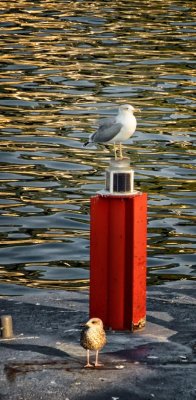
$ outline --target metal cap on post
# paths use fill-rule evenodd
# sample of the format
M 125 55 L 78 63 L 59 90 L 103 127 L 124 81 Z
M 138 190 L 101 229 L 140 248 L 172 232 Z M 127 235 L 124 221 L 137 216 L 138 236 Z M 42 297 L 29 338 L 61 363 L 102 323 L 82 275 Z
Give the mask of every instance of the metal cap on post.
M 128 195 L 135 194 L 138 192 L 134 190 L 134 170 L 130 168 L 130 163 L 128 159 L 114 159 L 116 160 L 111 160 L 109 168 L 106 169 L 106 181 L 105 190 L 100 191 L 99 193 L 103 195 Z

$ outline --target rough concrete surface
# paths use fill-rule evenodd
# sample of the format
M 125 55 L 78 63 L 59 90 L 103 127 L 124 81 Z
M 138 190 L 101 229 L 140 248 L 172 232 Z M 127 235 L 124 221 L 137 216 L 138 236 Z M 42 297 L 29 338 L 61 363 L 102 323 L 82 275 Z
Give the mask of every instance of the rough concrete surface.
M 147 323 L 145 329 L 134 334 L 127 332 L 107 332 L 108 343 L 100 354 L 100 360 L 104 365 L 98 368 L 85 369 L 86 353 L 79 343 L 81 324 L 88 320 L 88 292 L 47 291 L 37 290 L 37 294 L 14 297 L 1 297 L 0 302 L 0 316 L 9 314 L 13 316 L 14 332 L 15 338 L 8 340 L 0 338 L 0 400 L 99 400 L 146 400 L 150 399 L 165 400 L 187 400 L 196 399 L 196 360 L 195 356 L 196 348 L 196 313 L 194 292 L 195 284 L 189 280 L 148 288 Z M 95 355 L 91 354 L 91 361 Z

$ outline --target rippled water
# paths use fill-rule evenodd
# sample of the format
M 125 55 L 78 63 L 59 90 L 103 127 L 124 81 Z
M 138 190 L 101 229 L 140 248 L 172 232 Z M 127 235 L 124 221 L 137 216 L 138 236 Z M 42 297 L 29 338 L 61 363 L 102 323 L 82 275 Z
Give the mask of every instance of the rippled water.
M 0 167 L 0 278 L 0 294 L 18 294 L 38 288 L 88 288 L 89 250 L 89 198 L 104 186 L 104 170 L 111 156 L 110 149 L 100 145 L 83 149 L 84 140 L 96 129 L 98 117 L 113 115 L 118 104 L 130 103 L 143 110 L 139 116 L 137 133 L 126 143 L 125 150 L 136 170 L 136 188 L 149 193 L 148 252 L 148 276 L 150 284 L 175 279 L 194 279 L 194 167 L 195 163 L 193 110 L 194 106 L 195 63 L 194 58 L 195 42 L 194 1 L 100 0 L 92 2 L 86 1 L 33 1 L 17 0 L 13 3 L 0 1 L 0 55 L 1 59 L 0 74 L 0 126 L 1 130 Z

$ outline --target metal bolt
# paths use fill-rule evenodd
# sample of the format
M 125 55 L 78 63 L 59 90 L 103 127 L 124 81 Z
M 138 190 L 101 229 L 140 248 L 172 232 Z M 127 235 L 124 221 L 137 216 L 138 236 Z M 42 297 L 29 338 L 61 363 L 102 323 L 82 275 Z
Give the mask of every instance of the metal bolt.
M 13 331 L 12 316 L 10 315 L 4 315 L 0 317 L 1 335 L 3 339 L 8 339 L 13 337 Z

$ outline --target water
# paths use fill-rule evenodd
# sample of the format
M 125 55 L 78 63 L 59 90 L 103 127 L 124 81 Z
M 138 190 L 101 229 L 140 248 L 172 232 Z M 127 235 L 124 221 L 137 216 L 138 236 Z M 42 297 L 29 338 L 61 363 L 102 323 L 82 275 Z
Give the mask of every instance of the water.
M 104 172 L 111 156 L 110 149 L 102 146 L 82 148 L 84 141 L 96 127 L 98 117 L 114 115 L 117 105 L 129 102 L 143 111 L 139 116 L 137 134 L 125 144 L 125 149 L 136 172 L 136 188 L 149 193 L 148 248 L 148 281 L 155 284 L 180 279 L 194 279 L 194 167 L 195 163 L 194 142 L 194 96 L 195 70 L 194 1 L 126 1 L 113 1 L 99 0 L 95 2 L 81 1 L 33 1 L 17 0 L 10 6 L 9 2 L 0 2 L 0 54 L 1 58 L 0 75 L 0 126 L 1 130 L 0 167 L 0 294 L 15 294 L 30 293 L 38 288 L 80 289 L 89 287 L 89 198 L 104 186 Z

